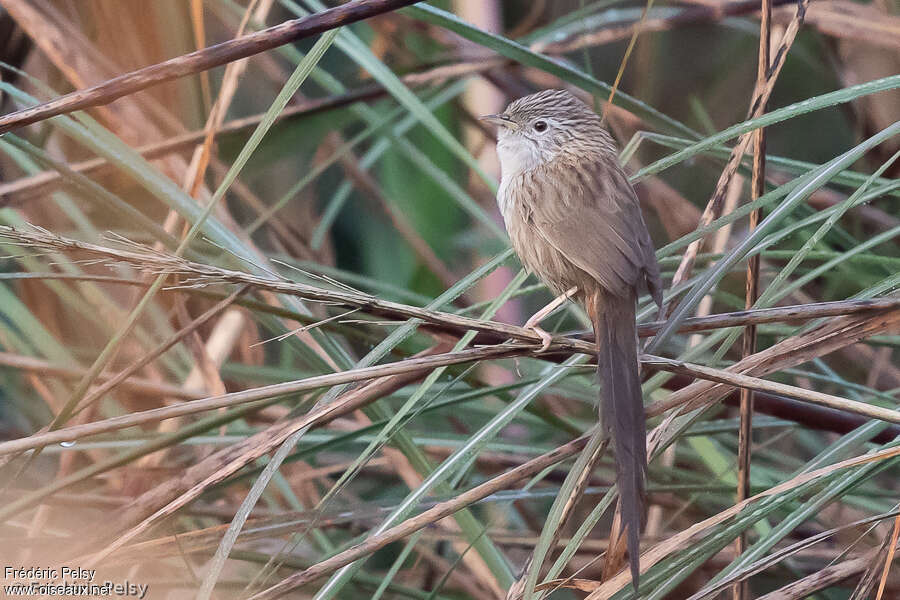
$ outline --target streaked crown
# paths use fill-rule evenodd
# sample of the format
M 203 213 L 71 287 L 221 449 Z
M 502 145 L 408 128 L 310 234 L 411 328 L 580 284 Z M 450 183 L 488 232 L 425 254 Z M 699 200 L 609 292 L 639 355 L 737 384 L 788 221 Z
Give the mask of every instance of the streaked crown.
M 504 178 L 549 162 L 565 156 L 570 162 L 577 159 L 590 160 L 604 159 L 615 160 L 618 153 L 613 139 L 603 127 L 601 119 L 590 107 L 566 90 L 552 89 L 543 91 L 515 100 L 499 115 L 489 115 L 483 118 L 498 125 L 498 153 Z
M 548 118 L 553 120 L 558 126 L 579 127 L 600 127 L 600 118 L 588 106 L 568 91 L 560 89 L 549 89 L 517 99 L 508 105 L 503 114 L 522 125 L 532 124 L 541 119 Z

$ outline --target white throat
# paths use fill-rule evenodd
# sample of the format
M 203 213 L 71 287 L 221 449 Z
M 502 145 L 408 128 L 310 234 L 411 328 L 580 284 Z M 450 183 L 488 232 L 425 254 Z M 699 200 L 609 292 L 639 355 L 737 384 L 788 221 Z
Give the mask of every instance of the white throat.
M 542 162 L 542 158 L 536 145 L 523 140 L 506 138 L 500 140 L 497 146 L 497 151 L 501 168 L 501 181 L 509 180 L 524 172 L 535 168 Z
M 501 179 L 497 197 L 498 207 L 505 220 L 512 206 L 514 199 L 511 194 L 507 193 L 508 187 L 519 175 L 534 169 L 547 160 L 540 152 L 537 145 L 528 141 L 509 137 L 499 139 L 497 146 L 497 151 L 501 169 Z

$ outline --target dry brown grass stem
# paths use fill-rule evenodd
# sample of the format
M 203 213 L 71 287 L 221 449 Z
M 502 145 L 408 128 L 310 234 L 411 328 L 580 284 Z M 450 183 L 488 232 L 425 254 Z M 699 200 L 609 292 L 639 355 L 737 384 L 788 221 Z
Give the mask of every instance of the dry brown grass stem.
M 404 386 L 425 376 L 427 371 L 422 370 L 382 378 L 346 393 L 330 404 L 300 416 L 275 423 L 242 441 L 217 451 L 186 469 L 177 477 L 171 478 L 147 491 L 122 508 L 118 515 L 106 516 L 102 528 L 86 528 L 87 538 L 93 538 L 100 531 L 117 533 L 171 502 L 177 503 L 171 506 L 172 512 L 191 501 L 207 487 L 227 478 L 243 467 L 277 447 L 294 432 L 304 427 L 320 426 L 394 392 Z M 46 493 L 38 492 L 8 503 L 0 509 L 0 520 L 6 519 L 33 506 L 33 502 L 45 497 Z M 445 350 L 450 346 L 438 345 L 416 356 L 423 357 Z
M 483 360 L 505 358 L 529 353 L 540 347 L 539 342 L 529 346 L 518 344 L 506 344 L 408 359 L 392 363 L 309 377 L 304 379 L 257 387 L 252 389 L 215 396 L 180 404 L 139 411 L 90 423 L 62 428 L 0 443 L 0 456 L 50 444 L 77 440 L 84 437 L 216 409 L 234 406 L 329 387 L 387 377 L 429 371 L 439 367 Z M 322 414 L 330 414 L 330 405 L 322 409 Z
M 710 528 L 726 521 L 737 515 L 752 504 L 762 499 L 783 493 L 841 470 L 865 465 L 890 459 L 900 455 L 900 447 L 892 447 L 855 457 L 814 470 L 802 473 L 780 484 L 735 504 L 715 515 L 697 523 L 660 542 L 641 555 L 641 572 L 645 573 L 649 568 L 673 553 L 687 546 L 691 540 Z M 612 579 L 605 581 L 584 600 L 606 600 L 618 591 L 630 584 L 630 574 L 625 570 Z
M 281 279 L 265 278 L 242 272 L 194 262 L 117 238 L 124 248 L 98 245 L 66 238 L 38 228 L 28 231 L 0 226 L 0 240 L 21 247 L 53 252 L 70 252 L 110 266 L 126 264 L 140 271 L 156 274 L 165 273 L 182 278 L 179 288 L 188 291 L 219 284 L 246 285 L 260 290 L 291 295 L 314 301 L 361 309 L 375 316 L 403 320 L 415 318 L 441 330 L 458 334 L 470 330 L 480 332 L 475 343 L 499 343 L 510 338 L 531 344 L 541 340 L 528 329 L 494 321 L 487 321 L 385 300 L 359 292 L 321 287 Z M 860 313 L 876 313 L 895 310 L 900 306 L 900 297 L 888 297 L 871 300 L 849 300 L 740 311 L 685 319 L 679 331 L 684 333 L 746 325 L 809 320 L 822 317 Z M 595 350 L 590 336 L 580 338 L 556 336 L 552 350 L 590 353 Z M 663 321 L 638 325 L 639 336 L 645 337 L 653 335 L 664 325 Z M 142 283 L 116 280 L 120 283 Z
M 760 0 L 741 0 L 736 2 L 717 2 L 711 5 L 703 5 L 686 8 L 676 15 L 670 17 L 652 18 L 627 24 L 604 27 L 584 33 L 575 34 L 560 40 L 555 39 L 551 42 L 537 43 L 531 46 L 531 50 L 549 54 L 564 54 L 588 47 L 601 45 L 627 39 L 634 34 L 635 30 L 648 31 L 665 31 L 680 26 L 719 21 L 725 18 L 749 14 L 759 10 Z M 795 2 L 795 0 L 772 0 L 775 6 L 785 5 Z
M 860 573 L 866 570 L 879 553 L 877 549 L 864 555 L 829 565 L 819 570 L 778 589 L 761 596 L 758 600 L 800 600 L 808 597 L 812 594 Z
M 759 376 L 795 366 L 853 344 L 862 339 L 884 333 L 900 331 L 900 310 L 894 310 L 874 316 L 855 315 L 829 320 L 801 334 L 784 340 L 772 346 L 745 358 L 729 367 L 727 372 Z M 676 406 L 683 406 L 683 410 L 691 410 L 719 400 L 727 393 L 727 389 L 709 381 L 698 381 L 675 392 L 665 399 L 648 406 L 648 412 L 651 416 L 661 414 Z
M 59 377 L 69 379 L 79 379 L 85 374 L 84 369 L 70 367 L 54 364 L 49 361 L 29 356 L 0 352 L 0 365 L 27 372 L 35 373 L 44 377 Z M 204 398 L 207 394 L 202 389 L 193 389 L 139 377 L 128 377 L 119 384 L 125 390 L 143 395 L 189 400 Z M 109 374 L 101 374 L 97 381 L 108 381 L 113 376 Z
M 758 118 L 766 105 L 795 38 L 804 19 L 809 0 L 800 0 L 795 16 L 785 31 L 763 85 L 757 85 L 750 103 L 748 118 Z M 754 130 L 746 133 L 739 137 L 720 176 L 713 194 L 703 212 L 698 228 L 705 227 L 721 215 L 721 210 L 728 184 L 741 163 L 742 159 L 754 136 Z M 691 243 L 687 248 L 673 278 L 673 287 L 690 277 L 696 257 L 703 242 L 702 238 Z
M 732 372 L 674 360 L 644 355 L 642 359 L 643 364 L 669 372 L 686 375 L 707 381 L 718 382 L 743 389 L 766 392 L 782 395 L 811 403 L 892 423 L 900 424 L 900 412 L 870 404 L 851 400 L 824 393 Z
M 516 483 L 541 471 L 579 452 L 587 441 L 588 436 L 582 436 L 549 452 L 528 461 L 509 471 L 458 495 L 453 499 L 440 503 L 416 516 L 409 519 L 334 556 L 319 562 L 307 569 L 288 577 L 277 584 L 253 596 L 249 600 L 270 600 L 281 596 L 293 589 L 315 580 L 359 559 L 365 557 L 388 544 L 404 538 L 429 525 L 455 513 L 492 494 L 509 488 Z
M 541 345 L 537 342 L 529 345 L 511 343 L 411 358 L 386 364 L 321 375 L 224 394 L 177 405 L 156 408 L 50 431 L 44 431 L 25 437 L 0 443 L 0 456 L 56 443 L 69 442 L 90 436 L 211 410 L 228 407 L 344 384 L 427 371 L 440 367 L 484 360 L 494 360 L 530 354 Z M 642 363 L 657 369 L 702 380 L 699 384 L 708 387 L 712 384 L 722 384 L 776 394 L 850 413 L 900 424 L 899 412 L 794 386 L 764 380 L 736 372 L 738 366 L 745 362 L 761 362 L 760 354 L 751 356 L 727 370 L 717 369 L 645 354 L 640 357 Z M 650 417 L 683 405 L 695 408 L 704 402 L 721 399 L 725 392 L 712 385 L 712 389 L 719 392 L 713 400 L 706 400 L 675 392 L 668 399 L 651 404 L 647 410 Z M 333 408 L 322 407 L 323 414 L 331 414 Z
M 86 560 L 93 564 L 100 562 L 163 518 L 191 502 L 211 486 L 226 479 L 268 452 L 276 448 L 297 431 L 313 427 L 318 427 L 371 403 L 426 375 L 428 369 L 408 372 L 376 380 L 362 387 L 349 391 L 330 403 L 316 408 L 304 415 L 275 424 L 242 441 L 214 453 L 186 470 L 180 477 L 172 478 L 143 494 L 126 506 L 114 517 L 110 527 L 103 528 L 118 537 L 102 551 Z M 418 354 L 417 359 L 437 354 L 449 346 L 438 345 Z M 127 527 L 124 534 L 118 533 Z
M 251 597 L 251 600 L 272 600 L 370 554 L 385 545 L 404 538 L 438 520 L 451 515 L 486 496 L 509 487 L 516 482 L 579 451 L 587 440 L 587 436 L 583 436 L 548 453 L 529 461 L 514 469 L 415 516 L 386 531 L 284 579 L 279 583 Z M 672 536 L 657 544 L 641 556 L 641 568 L 642 572 L 685 545 L 692 539 L 709 528 L 730 519 L 752 503 L 767 497 L 779 494 L 839 470 L 891 458 L 900 454 L 900 448 L 890 448 L 878 452 L 853 458 L 797 476 L 731 507 Z M 588 596 L 587 600 L 599 600 L 607 598 L 630 583 L 630 573 L 626 570 L 599 586 Z
M 18 246 L 44 250 L 73 252 L 111 264 L 128 264 L 140 271 L 156 275 L 165 274 L 179 277 L 181 288 L 198 288 L 216 284 L 239 284 L 274 293 L 293 295 L 310 301 L 337 304 L 363 309 L 375 315 L 404 319 L 421 319 L 426 322 L 467 330 L 486 331 L 529 343 L 540 342 L 540 338 L 528 329 L 420 308 L 395 302 L 386 301 L 359 292 L 322 288 L 281 279 L 261 277 L 242 272 L 194 262 L 120 239 L 122 245 L 132 249 L 106 247 L 65 238 L 44 230 L 24 231 L 2 226 L 0 237 Z M 594 352 L 593 344 L 580 340 L 567 338 L 557 338 L 555 349 L 565 349 L 581 352 Z
M 740 394 L 737 470 L 738 468 L 737 501 L 745 500 L 750 494 L 750 475 L 752 451 L 752 421 L 754 409 L 754 389 L 741 387 Z M 755 95 L 766 89 L 770 68 L 770 59 L 772 0 L 762 0 L 757 72 Z M 766 179 L 766 129 L 761 127 L 753 132 L 753 142 L 754 148 L 751 183 L 751 200 L 756 200 L 765 193 Z M 748 258 L 745 288 L 745 309 L 753 309 L 759 294 L 760 255 L 756 254 Z M 743 329 L 741 356 L 745 358 L 755 353 L 757 345 L 757 330 L 755 324 L 748 324 Z M 740 582 L 733 587 L 734 600 L 743 600 L 747 597 L 748 587 L 746 582 Z M 761 208 L 750 213 L 748 227 L 751 232 L 758 226 L 761 216 Z M 746 546 L 746 534 L 742 532 L 736 541 L 736 553 L 742 554 Z M 760 114 L 765 113 L 767 100 L 761 100 L 757 109 Z
M 894 518 L 894 523 L 890 537 L 890 541 L 888 545 L 878 589 L 876 596 L 876 600 L 882 600 L 891 566 L 894 560 L 898 538 L 900 535 L 900 514 Z
M 415 3 L 419 0 L 354 0 L 345 4 L 305 17 L 293 20 L 244 36 L 127 73 L 86 89 L 76 91 L 43 104 L 25 109 L 0 117 L 0 134 L 17 128 L 62 114 L 108 104 L 116 99 L 164 82 L 197 73 L 241 59 L 345 25 L 386 13 Z
M 379 84 L 371 84 L 346 93 L 322 98 L 296 100 L 277 116 L 276 123 L 298 117 L 307 116 L 384 96 L 388 92 Z M 65 176 L 57 171 L 47 170 L 25 177 L 18 178 L 8 182 L 0 182 L 0 207 L 23 202 L 34 197 L 46 195 L 65 184 Z M 447 65 L 405 75 L 399 79 L 409 87 L 417 87 L 475 74 L 506 64 L 506 60 L 492 57 L 488 59 Z M 205 128 L 169 137 L 163 140 L 138 147 L 134 150 L 148 160 L 157 159 L 175 152 L 180 152 L 202 141 L 206 133 Z M 234 119 L 223 123 L 217 130 L 217 136 L 246 132 L 257 126 L 264 116 L 260 114 Z M 97 158 L 69 164 L 69 168 L 76 173 L 95 176 L 115 170 L 105 158 Z
M 142 355 L 140 359 L 130 365 L 86 395 L 82 401 L 76 409 L 76 413 L 113 390 L 123 382 L 156 359 L 180 341 L 227 308 L 246 290 L 247 286 L 241 286 L 228 296 L 217 303 L 198 317 L 192 320 L 181 329 L 170 336 L 156 347 Z

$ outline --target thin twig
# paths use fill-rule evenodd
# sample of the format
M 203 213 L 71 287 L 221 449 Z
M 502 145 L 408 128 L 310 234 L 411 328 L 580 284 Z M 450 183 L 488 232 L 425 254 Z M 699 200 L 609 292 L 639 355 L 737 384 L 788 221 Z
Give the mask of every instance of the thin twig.
M 217 476 L 209 485 L 222 481 L 242 468 L 280 445 L 293 432 L 304 427 L 320 426 L 394 392 L 401 387 L 426 376 L 427 372 L 423 370 L 381 378 L 341 396 L 330 404 L 291 419 L 281 420 L 237 443 L 222 449 L 188 467 L 181 476 L 169 479 L 147 491 L 123 508 L 124 514 L 111 522 L 109 515 L 104 515 L 102 531 L 117 532 L 126 527 L 174 499 L 178 499 L 182 506 L 192 500 L 189 491 L 213 475 Z M 82 480 L 75 478 L 28 493 L 0 507 L 0 522 L 33 506 L 35 502 Z M 92 476 L 119 466 L 118 456 L 94 465 L 86 471 Z M 439 344 L 417 355 L 419 357 L 436 354 L 449 347 Z M 96 528 L 92 527 L 85 530 L 93 541 Z
M 76 414 L 114 389 L 138 371 L 148 365 L 172 347 L 186 336 L 194 332 L 201 326 L 230 306 L 236 299 L 246 291 L 247 286 L 242 286 L 223 299 L 175 333 L 155 348 L 147 352 L 139 359 L 89 393 L 85 397 L 75 410 Z
M 791 557 L 799 557 L 802 551 L 810 549 L 813 545 L 818 544 L 840 533 L 854 530 L 866 525 L 876 524 L 881 521 L 898 515 L 898 511 L 893 511 L 864 518 L 823 531 L 782 548 L 756 561 L 737 571 L 732 572 L 728 577 L 700 590 L 686 600 L 700 600 L 713 597 L 715 593 L 724 589 L 733 582 L 745 581 L 752 576 Z
M 845 347 L 871 336 L 900 330 L 900 311 L 892 311 L 873 316 L 851 316 L 830 320 L 800 335 L 789 338 L 744 359 L 728 367 L 729 373 L 761 376 L 795 366 Z M 720 400 L 728 392 L 719 385 L 706 381 L 698 381 L 675 392 L 665 399 L 655 402 L 647 407 L 648 416 L 653 416 L 664 413 L 674 406 L 683 406 L 682 410 L 693 410 Z M 662 441 L 658 438 L 654 444 Z
M 799 0 L 797 11 L 794 18 L 786 30 L 767 75 L 764 87 L 755 91 L 747 118 L 757 118 L 762 114 L 762 110 L 771 95 L 775 83 L 785 62 L 787 54 L 804 19 L 809 0 Z M 703 228 L 720 216 L 723 201 L 728 184 L 739 166 L 753 136 L 751 131 L 740 136 L 732 150 L 729 160 L 721 174 L 713 194 L 703 212 L 698 228 Z M 673 287 L 690 277 L 695 260 L 703 241 L 702 238 L 691 243 L 687 248 L 673 278 Z
M 492 494 L 508 488 L 519 481 L 535 474 L 579 452 L 588 440 L 588 436 L 583 436 L 549 452 L 524 463 L 520 466 L 460 494 L 451 500 L 443 502 L 426 511 L 399 524 L 307 569 L 288 577 L 277 584 L 253 596 L 249 600 L 270 600 L 281 596 L 289 591 L 314 580 L 368 555 L 390 543 L 397 541 Z
M 49 102 L 0 117 L 0 134 L 17 128 L 62 114 L 108 104 L 116 99 L 164 82 L 210 69 L 343 26 L 413 4 L 419 0 L 354 0 L 347 3 L 303 18 L 287 21 L 276 26 L 124 74 L 92 87 L 67 94 Z
M 505 358 L 530 352 L 539 347 L 538 341 L 535 345 L 509 344 L 452 352 L 425 357 L 409 359 L 393 363 L 315 376 L 299 380 L 269 385 L 197 400 L 192 402 L 145 410 L 106 419 L 101 421 L 54 430 L 0 443 L 0 455 L 12 453 L 50 444 L 71 441 L 84 437 L 201 412 L 299 393 L 316 389 L 396 375 L 433 369 L 439 367 L 481 360 Z
M 847 315 L 859 312 L 878 311 L 888 311 L 900 308 L 900 297 L 887 297 L 870 300 L 847 300 L 794 305 L 738 311 L 684 319 L 678 331 L 684 333 L 739 326 L 782 322 L 803 321 L 824 317 Z M 653 336 L 665 323 L 660 321 L 637 325 L 640 337 Z
M 81 402 L 73 408 L 73 416 L 89 407 L 122 384 L 181 340 L 232 304 L 234 300 L 246 291 L 246 286 L 242 286 L 181 329 L 155 348 L 114 376 L 108 379 L 85 395 Z M 51 429 L 49 425 L 40 429 L 35 435 L 47 432 Z M 1 465 L 11 459 L 0 460 Z M 186 388 L 194 387 L 189 383 Z
M 85 369 L 62 366 L 34 357 L 0 352 L 0 366 L 17 369 L 27 372 L 36 373 L 44 377 L 59 377 L 69 379 L 79 379 L 84 375 Z M 141 394 L 187 400 L 193 400 L 207 397 L 205 390 L 185 388 L 180 386 L 168 384 L 145 378 L 129 377 L 120 383 L 121 387 L 127 390 Z M 108 381 L 112 376 L 108 374 L 102 374 L 98 377 L 98 381 Z
M 612 102 L 619 85 L 630 56 L 636 43 L 638 37 L 644 27 L 648 13 L 652 6 L 654 0 L 646 0 L 639 21 L 634 25 L 632 34 L 624 54 L 601 115 L 601 124 L 605 123 L 609 107 L 612 106 Z
M 373 296 L 341 290 L 331 290 L 300 283 L 262 277 L 195 262 L 134 244 L 129 244 L 134 250 L 111 248 L 64 238 L 44 230 L 22 231 L 7 227 L 0 227 L 0 239 L 6 239 L 19 246 L 85 253 L 90 256 L 103 257 L 111 263 L 127 263 L 144 272 L 181 276 L 184 286 L 202 287 L 215 283 L 245 284 L 265 291 L 293 295 L 311 301 L 327 302 L 361 308 L 375 315 L 406 319 L 414 318 L 433 323 L 444 324 L 452 323 L 461 328 L 498 333 L 510 338 L 532 343 L 541 339 L 528 329 L 420 308 L 379 299 Z M 594 352 L 593 346 L 581 340 L 557 338 L 558 349 L 566 348 L 575 351 Z M 120 240 L 126 245 L 128 240 Z
M 480 332 L 474 343 L 498 343 L 510 338 L 531 344 L 541 340 L 531 330 L 499 322 L 482 320 L 450 313 L 430 310 L 396 302 L 387 301 L 362 293 L 318 287 L 302 283 L 264 278 L 246 273 L 193 262 L 129 242 L 134 251 L 86 243 L 62 237 L 43 230 L 23 231 L 8 227 L 0 227 L 0 239 L 19 246 L 55 251 L 76 252 L 102 259 L 111 265 L 127 264 L 139 270 L 181 276 L 188 290 L 216 284 L 245 284 L 258 289 L 300 297 L 308 300 L 358 308 L 376 316 L 402 320 L 416 318 L 435 328 L 457 334 L 461 331 L 474 330 Z M 742 311 L 684 319 L 679 332 L 691 332 L 754 324 L 808 320 L 821 317 L 869 312 L 893 311 L 900 307 L 900 298 L 891 297 L 872 300 L 853 300 Z M 555 336 L 553 351 L 572 351 L 590 353 L 595 351 L 591 336 L 576 338 Z M 662 321 L 639 325 L 639 336 L 646 337 L 654 334 L 665 325 Z
M 151 409 L 94 422 L 40 433 L 0 443 L 0 455 L 8 454 L 56 443 L 72 441 L 80 438 L 196 413 L 337 385 L 433 369 L 444 366 L 483 360 L 494 360 L 529 354 L 540 344 L 536 343 L 531 345 L 507 344 L 444 353 L 426 357 L 412 358 L 392 363 L 315 376 L 197 400 L 189 403 Z M 644 365 L 672 373 L 687 375 L 704 381 L 754 389 L 888 422 L 900 424 L 900 412 L 819 392 L 749 376 L 730 370 L 717 369 L 645 354 L 639 358 Z M 675 402 L 671 399 L 651 405 L 647 410 L 650 417 L 697 400 L 682 393 Z
M 384 87 L 379 84 L 371 84 L 346 93 L 321 98 L 296 100 L 276 118 L 276 122 L 303 116 L 308 116 L 381 97 L 387 93 Z M 64 183 L 65 177 L 57 171 L 47 170 L 8 182 L 0 182 L 0 208 L 35 196 L 46 195 Z M 401 76 L 400 80 L 409 87 L 415 87 L 479 73 L 506 64 L 505 59 L 492 58 L 437 67 Z M 203 140 L 205 129 L 201 129 L 170 137 L 165 140 L 138 147 L 134 150 L 147 159 L 157 159 L 170 153 L 182 151 Z M 257 126 L 264 116 L 260 114 L 239 118 L 223 123 L 217 131 L 217 136 L 245 132 Z M 76 173 L 96 175 L 112 169 L 112 165 L 103 157 L 69 164 L 69 168 Z
M 744 15 L 755 12 L 759 7 L 759 0 L 742 0 L 734 2 L 717 3 L 713 5 L 684 7 L 677 14 L 667 17 L 651 18 L 621 25 L 613 25 L 600 28 L 592 28 L 588 33 L 580 33 L 561 39 L 554 38 L 548 42 L 538 42 L 531 45 L 530 50 L 547 54 L 567 54 L 583 48 L 607 44 L 626 39 L 633 35 L 635 30 L 650 31 L 664 31 L 673 29 L 678 26 L 717 22 L 729 17 Z M 773 0 L 773 5 L 778 6 L 791 3 L 796 0 Z
M 444 262 L 410 222 L 400 209 L 388 199 L 371 173 L 361 168 L 359 159 L 351 149 L 337 159 L 347 175 L 350 182 L 365 195 L 371 197 L 388 218 L 393 226 L 422 262 L 441 282 L 446 287 L 451 287 L 459 278 L 453 274 Z
M 752 448 L 753 389 L 742 388 L 740 394 L 740 420 L 737 463 L 738 471 L 737 500 L 741 501 L 749 497 Z M 770 66 L 770 54 L 772 0 L 762 0 L 756 91 L 765 89 Z M 765 193 L 765 151 L 766 145 L 765 128 L 759 127 L 753 134 L 754 150 L 751 184 L 751 201 L 758 199 Z M 760 260 L 759 254 L 755 254 L 748 259 L 745 293 L 745 309 L 749 310 L 754 306 L 758 297 Z M 757 335 L 756 325 L 751 324 L 744 327 L 742 342 L 742 359 L 756 353 Z M 737 600 L 745 600 L 748 590 L 747 581 L 736 583 L 733 589 L 733 597 Z M 751 232 L 758 226 L 761 216 L 761 209 L 756 209 L 750 214 L 748 226 Z M 741 556 L 746 546 L 746 532 L 742 531 L 736 540 L 736 554 Z M 765 112 L 767 102 L 762 101 L 758 109 L 760 115 Z
M 891 535 L 890 542 L 883 568 L 883 570 L 875 600 L 881 600 L 884 592 L 890 570 L 890 567 L 893 562 L 896 550 L 898 538 L 900 535 L 900 514 L 894 520 L 894 524 Z
M 759 597 L 758 600 L 801 600 L 815 594 L 815 592 L 828 588 L 866 570 L 879 553 L 876 549 L 863 555 L 818 569 L 812 573 L 764 595 Z
M 673 553 L 687 546 L 693 538 L 713 527 L 731 519 L 756 502 L 767 497 L 773 497 L 841 470 L 891 459 L 900 455 L 900 448 L 895 446 L 854 457 L 810 471 L 803 472 L 786 481 L 735 504 L 714 515 L 664 539 L 641 555 L 641 572 L 643 573 Z M 631 577 L 627 570 L 604 582 L 588 596 L 584 600 L 598 600 L 611 597 L 618 591 L 630 584 Z
M 730 371 L 722 370 L 665 358 L 643 355 L 642 364 L 652 368 L 690 376 L 705 380 L 729 385 L 746 389 L 757 390 L 785 396 L 807 402 L 900 425 L 900 412 L 866 403 L 847 399 L 829 394 L 771 381 Z

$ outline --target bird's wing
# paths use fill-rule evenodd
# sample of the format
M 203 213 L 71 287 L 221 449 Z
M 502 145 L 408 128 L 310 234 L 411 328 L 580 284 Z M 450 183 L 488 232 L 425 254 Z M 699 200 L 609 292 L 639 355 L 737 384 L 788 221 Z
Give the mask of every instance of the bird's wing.
M 658 268 L 652 243 L 642 217 L 639 204 L 632 187 L 623 171 L 612 160 L 587 164 L 571 165 L 547 165 L 534 171 L 531 183 L 537 187 L 531 208 L 531 224 L 544 239 L 581 269 L 593 276 L 603 288 L 616 295 L 630 295 L 634 289 L 645 283 L 656 299 L 660 288 Z

